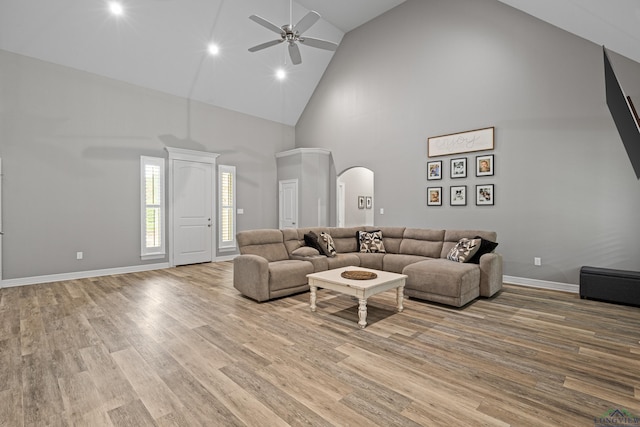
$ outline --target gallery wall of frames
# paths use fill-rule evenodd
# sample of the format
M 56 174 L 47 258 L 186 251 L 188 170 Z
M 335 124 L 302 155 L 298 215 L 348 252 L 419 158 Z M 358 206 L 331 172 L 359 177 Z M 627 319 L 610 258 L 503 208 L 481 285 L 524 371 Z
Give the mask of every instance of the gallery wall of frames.
M 427 206 L 441 206 L 447 202 L 451 206 L 466 206 L 474 202 L 470 199 L 475 199 L 475 206 L 493 206 L 495 202 L 495 186 L 493 179 L 495 173 L 494 134 L 494 127 L 480 129 L 428 138 L 427 187 Z M 445 182 L 450 185 L 441 185 Z

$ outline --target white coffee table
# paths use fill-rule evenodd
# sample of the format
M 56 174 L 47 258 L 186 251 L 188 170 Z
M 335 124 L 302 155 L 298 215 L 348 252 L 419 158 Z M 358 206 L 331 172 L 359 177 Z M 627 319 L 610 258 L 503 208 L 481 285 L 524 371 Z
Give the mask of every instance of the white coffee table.
M 392 289 L 396 288 L 396 294 L 397 312 L 403 312 L 403 298 L 406 275 L 358 267 L 350 266 L 311 274 L 307 275 L 310 288 L 310 310 L 316 312 L 316 300 L 318 287 L 336 291 L 357 297 L 359 301 L 359 320 L 358 325 L 363 329 L 367 324 L 367 299 L 371 296 Z M 364 271 L 376 273 L 377 278 L 366 280 L 355 280 L 343 278 L 341 275 L 345 271 Z

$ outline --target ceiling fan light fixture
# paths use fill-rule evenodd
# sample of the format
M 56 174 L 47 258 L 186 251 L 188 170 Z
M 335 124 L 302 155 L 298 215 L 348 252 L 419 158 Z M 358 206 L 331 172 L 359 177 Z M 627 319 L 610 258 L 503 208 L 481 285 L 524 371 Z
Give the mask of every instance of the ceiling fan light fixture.
M 120 16 L 124 14 L 124 10 L 123 6 L 120 2 L 112 1 L 108 3 L 108 7 L 111 14 L 116 16 Z
M 216 56 L 219 54 L 220 50 L 218 45 L 214 43 L 210 43 L 207 48 L 208 53 L 212 56 Z
M 287 75 L 286 71 L 284 69 L 280 68 L 281 69 L 276 70 L 276 78 L 281 81 L 285 79 Z

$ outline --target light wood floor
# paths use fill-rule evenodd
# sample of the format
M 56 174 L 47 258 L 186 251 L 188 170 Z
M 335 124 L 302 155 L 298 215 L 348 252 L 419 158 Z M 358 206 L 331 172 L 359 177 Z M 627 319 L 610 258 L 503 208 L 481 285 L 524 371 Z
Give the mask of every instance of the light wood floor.
M 404 313 L 394 313 L 394 291 L 370 298 L 368 326 L 363 331 L 357 328 L 357 300 L 325 290 L 318 291 L 318 312 L 310 313 L 307 293 L 259 304 L 240 296 L 232 286 L 232 263 L 213 263 L 166 270 L 4 289 L 0 290 L 0 426 L 86 425 L 91 426 L 216 426 L 326 426 L 451 426 L 480 425 L 503 426 L 594 426 L 594 419 L 611 409 L 622 408 L 640 415 L 640 309 L 579 299 L 578 295 L 509 286 L 493 299 L 481 299 L 460 310 L 407 299 Z

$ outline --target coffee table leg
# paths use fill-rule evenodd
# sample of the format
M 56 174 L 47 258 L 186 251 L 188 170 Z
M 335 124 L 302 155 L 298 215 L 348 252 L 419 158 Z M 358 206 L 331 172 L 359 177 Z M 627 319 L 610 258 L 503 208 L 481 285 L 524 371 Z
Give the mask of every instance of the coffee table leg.
M 359 301 L 359 308 L 358 312 L 359 316 L 359 320 L 358 324 L 360 328 L 365 328 L 367 324 L 366 320 L 367 316 L 367 312 L 366 299 L 364 298 L 360 298 Z
M 315 286 L 311 286 L 310 284 L 310 310 L 313 312 L 317 311 L 316 310 L 316 299 L 317 287 Z
M 397 311 L 402 313 L 403 309 L 404 287 L 404 285 L 397 287 L 396 303 L 397 301 Z

